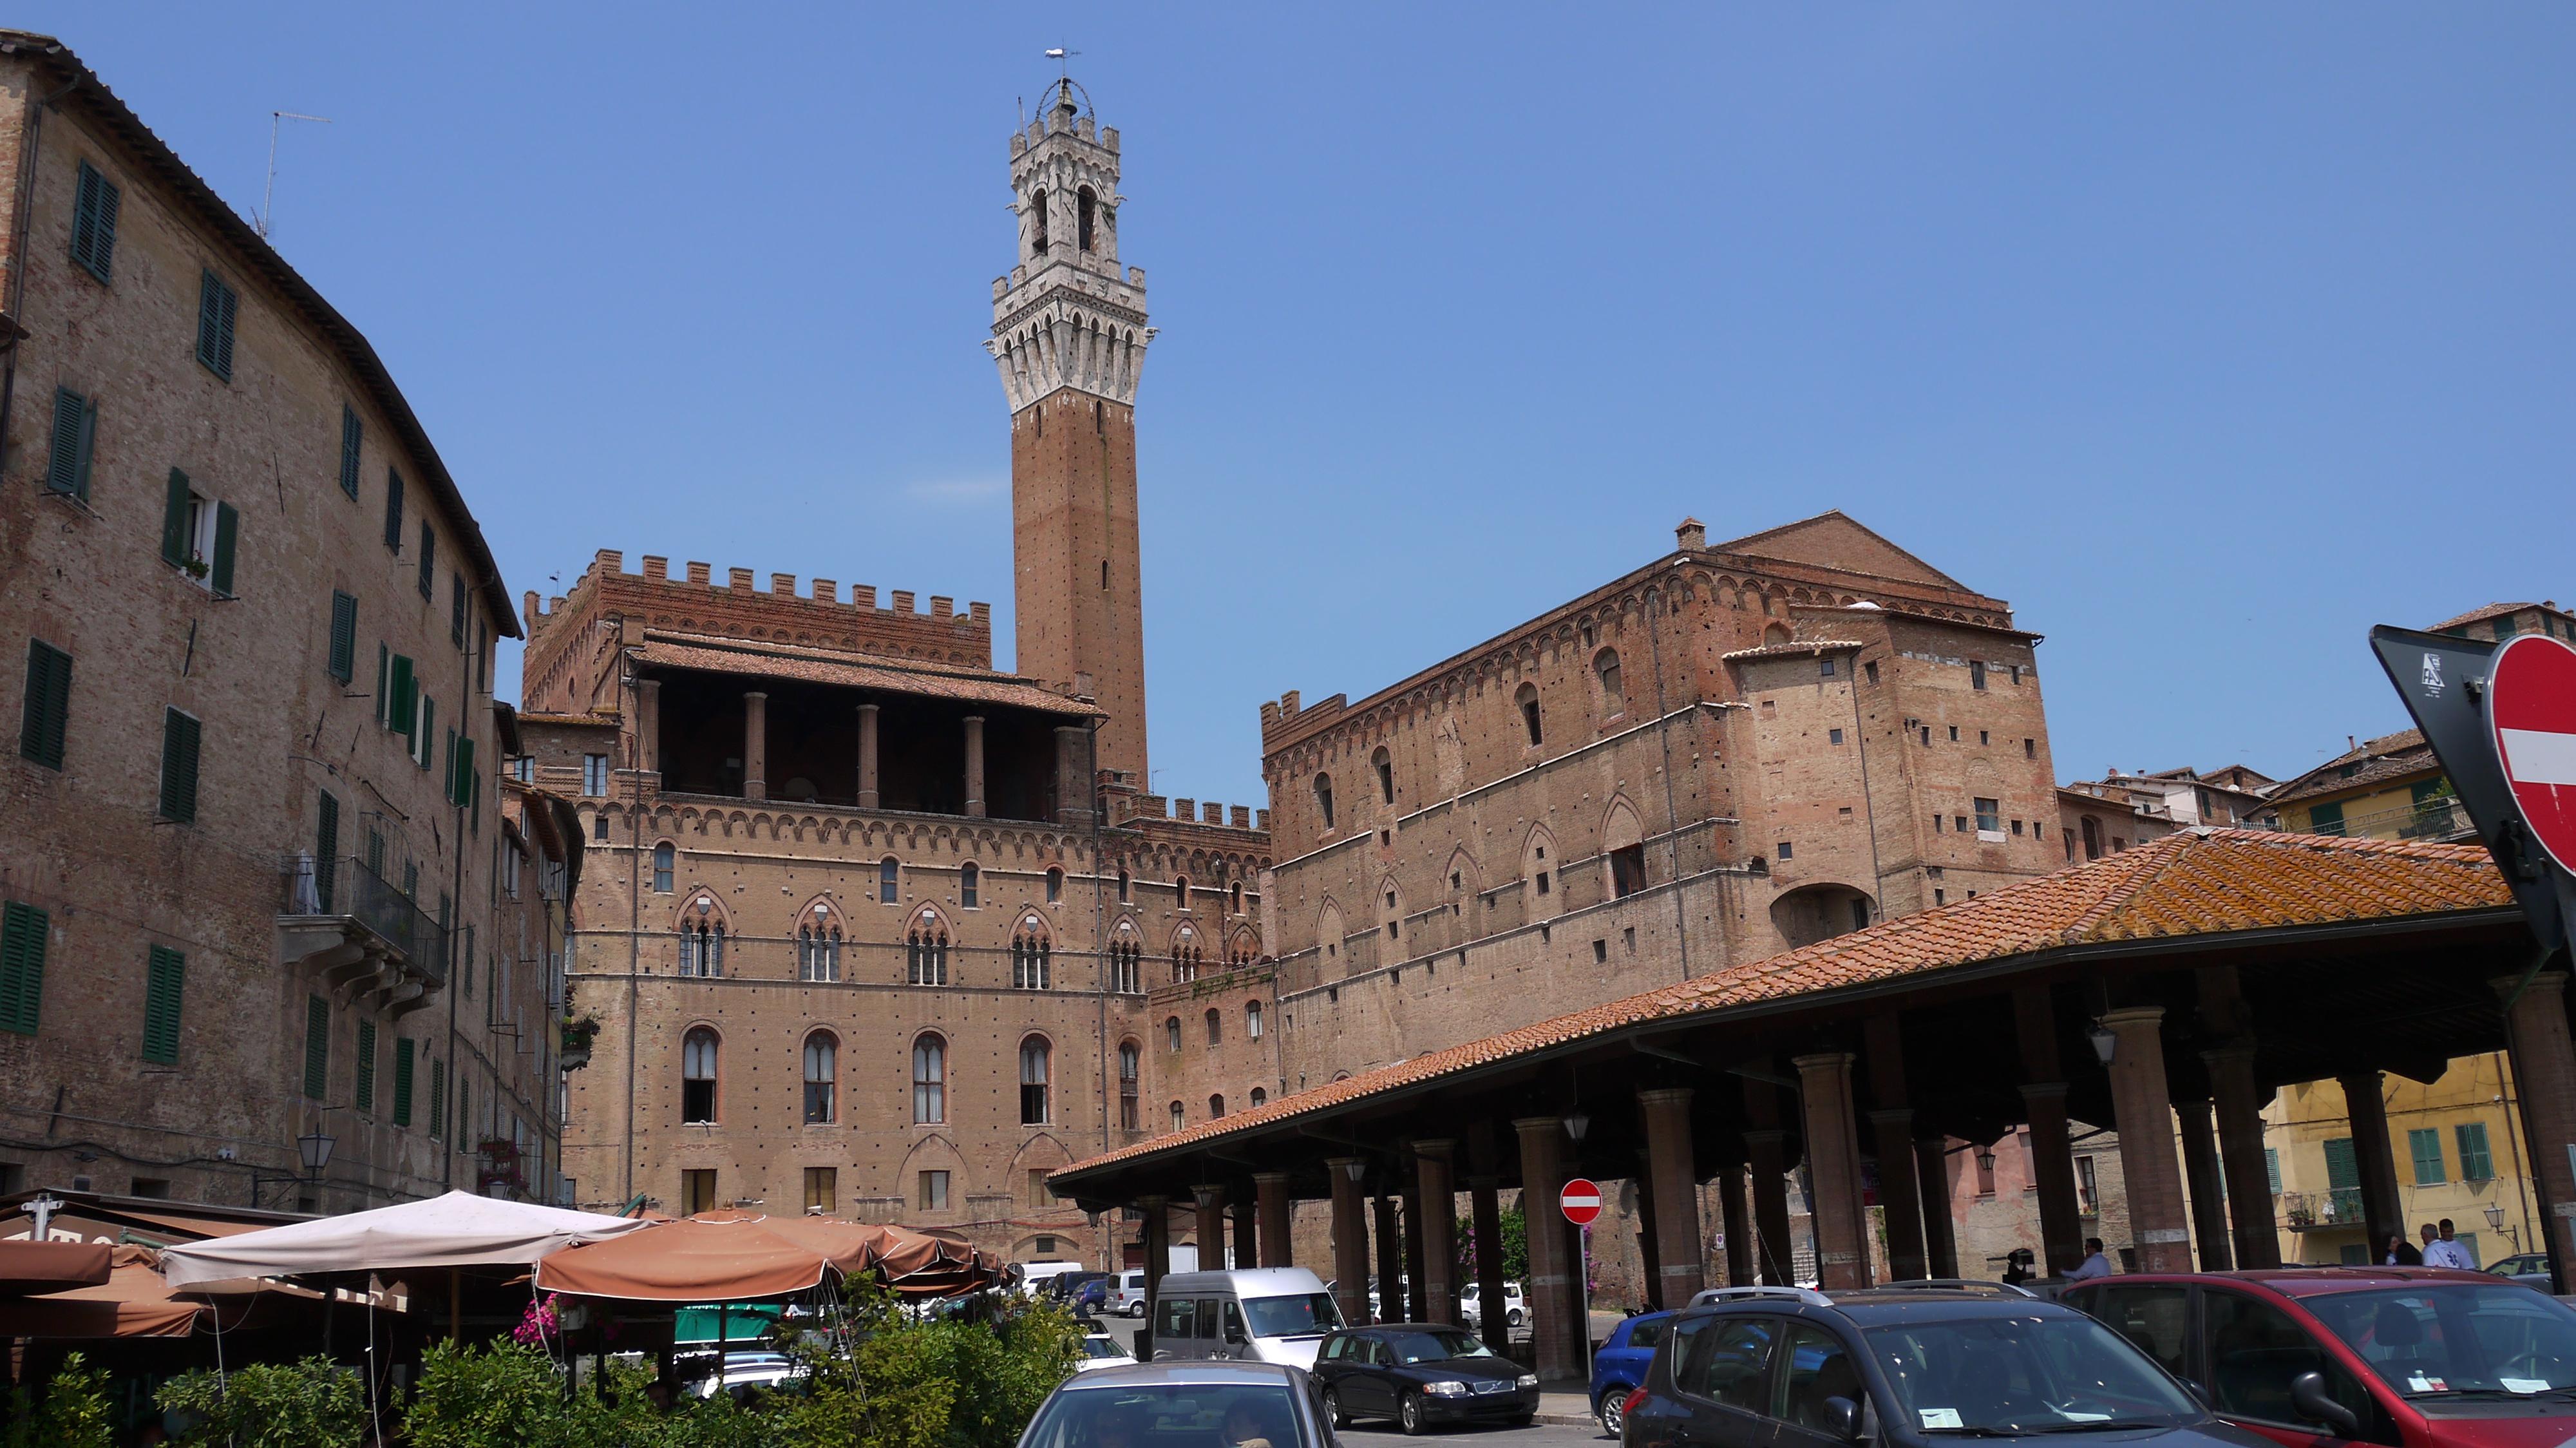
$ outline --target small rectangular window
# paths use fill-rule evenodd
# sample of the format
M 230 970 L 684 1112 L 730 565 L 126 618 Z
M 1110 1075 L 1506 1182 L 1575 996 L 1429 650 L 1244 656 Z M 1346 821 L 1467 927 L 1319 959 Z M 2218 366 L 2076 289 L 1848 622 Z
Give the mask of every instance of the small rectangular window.
M 194 822 L 197 808 L 200 737 L 200 721 L 176 708 L 166 708 L 159 795 L 159 818 L 178 823 Z
M 1986 667 L 1982 661 L 1970 661 L 1971 685 L 1973 690 L 1982 691 L 1987 688 Z
M 45 482 L 46 491 L 84 500 L 88 499 L 95 440 L 97 408 L 94 400 L 64 387 L 56 388 Z
M 1958 726 L 1948 726 L 1948 738 L 1949 742 L 1958 742 L 1960 738 L 1960 731 Z
M 950 1173 L 945 1170 L 920 1171 L 918 1179 L 918 1206 L 924 1210 L 946 1210 L 949 1204 Z
M 1879 667 L 1876 661 L 1865 661 L 1864 666 L 1864 678 L 1867 683 L 1874 685 L 1879 682 Z
M 176 1064 L 178 1057 L 184 977 L 184 955 L 180 952 L 156 945 L 148 950 L 142 1048 L 143 1059 L 160 1064 Z
M 837 1212 L 837 1178 L 836 1167 L 808 1167 L 803 1170 L 803 1198 L 806 1212 L 827 1215 Z
M 1829 743 L 1833 745 L 1841 745 L 1844 741 L 1844 734 L 1842 728 L 1829 729 Z
M 413 1122 L 415 1075 L 414 1053 L 416 1044 L 408 1039 L 398 1039 L 394 1046 L 394 1075 L 392 1117 L 394 1126 L 408 1128 Z
M 425 601 L 433 599 L 436 555 L 436 536 L 429 520 L 425 517 L 420 520 L 417 531 L 419 541 L 416 585 L 419 596 Z
M 1990 731 L 1984 730 L 1979 730 L 1978 741 L 1980 746 L 1990 746 Z
M 200 313 L 198 323 L 196 355 L 198 361 L 221 379 L 231 381 L 238 300 L 236 292 L 210 269 L 201 271 Z
M 363 426 L 353 407 L 344 402 L 339 475 L 339 487 L 352 502 L 359 498 Z
M 1820 678 L 1837 678 L 1837 661 L 1830 658 L 1824 658 L 1819 660 L 1820 666 Z
M 332 595 L 330 629 L 326 670 L 329 676 L 345 685 L 353 681 L 355 654 L 355 632 L 357 624 L 357 599 L 352 595 L 335 590 Z
M 1592 961 L 1597 965 L 1610 959 L 1610 942 L 1606 940 L 1594 940 L 1592 944 Z
M 319 995 L 308 997 L 307 1021 L 302 1086 L 302 1095 L 320 1100 L 326 1096 L 328 1085 L 330 1010 L 327 1000 Z
M 355 1109 L 363 1113 L 372 1113 L 375 1105 L 377 1026 L 372 1020 L 361 1018 L 356 1025 L 354 1095 Z
M 2000 833 L 2002 829 L 1999 801 L 1991 798 L 1978 797 L 1973 801 L 1977 828 L 1982 833 Z
M 0 906 L 0 1030 L 31 1036 L 38 1032 L 44 969 L 49 941 L 49 917 L 45 911 L 23 902 L 10 901 Z
M 2022 682 L 2023 674 L 2023 666 L 2016 664 L 2008 665 L 2010 682 L 2018 686 Z
M 39 640 L 30 640 L 23 709 L 20 751 L 23 758 L 47 768 L 61 770 L 65 753 L 72 670 L 72 656 Z
M 466 628 L 468 611 L 466 583 L 461 574 L 451 572 L 451 642 L 461 650 L 466 645 Z
M 712 1209 L 716 1206 L 717 1172 L 713 1169 L 687 1169 L 682 1171 L 680 1214 L 689 1217 Z
M 2035 738 L 2026 737 L 2022 740 L 2026 759 L 2035 759 L 2036 755 Z
M 583 792 L 585 796 L 602 797 L 608 795 L 608 756 L 604 754 L 586 754 L 583 758 Z
M 1943 832 L 1944 822 L 1944 817 L 1936 813 L 1931 816 L 1935 833 Z
M 102 283 L 112 283 L 113 260 L 121 199 L 121 190 L 86 160 L 78 162 L 71 246 L 72 260 Z
M 1920 729 L 1921 744 L 1925 747 L 1930 747 L 1933 743 L 1931 726 L 1925 725 Z
M 1787 861 L 1793 859 L 1793 842 L 1781 841 L 1777 845 L 1777 858 L 1783 861 Z

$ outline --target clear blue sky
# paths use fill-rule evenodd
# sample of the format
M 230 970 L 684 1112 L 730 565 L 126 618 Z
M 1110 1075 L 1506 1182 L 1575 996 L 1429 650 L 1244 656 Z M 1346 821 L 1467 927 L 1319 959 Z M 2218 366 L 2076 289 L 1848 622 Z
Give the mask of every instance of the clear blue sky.
M 1725 537 L 1839 506 L 2017 611 L 2038 632 L 2059 773 L 2243 761 L 2285 776 L 2404 716 L 2363 643 L 2373 622 L 2423 623 L 2497 599 L 2569 598 L 2575 11 L 2551 6 L 1702 6 L 1630 11 L 1506 6 L 420 6 L 25 3 L 13 23 L 61 34 L 228 199 L 257 206 L 271 109 L 331 116 L 285 135 L 275 211 L 278 247 L 374 339 L 462 482 L 515 590 L 571 578 L 598 546 L 992 601 L 1008 660 L 1007 436 L 1003 396 L 985 353 L 990 280 L 1011 261 L 1005 141 L 1062 43 L 1125 147 L 1124 257 L 1147 268 L 1158 326 L 1139 405 L 1155 785 L 1171 795 L 1258 800 L 1257 702 L 1286 690 L 1365 693 L 1662 553 L 1685 513 Z

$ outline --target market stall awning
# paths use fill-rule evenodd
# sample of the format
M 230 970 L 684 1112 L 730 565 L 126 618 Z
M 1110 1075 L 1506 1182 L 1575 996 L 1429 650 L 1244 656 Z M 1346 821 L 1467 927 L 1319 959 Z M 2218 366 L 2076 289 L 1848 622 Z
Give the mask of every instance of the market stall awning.
M 103 1264 L 112 1261 L 95 1284 L 40 1295 L 0 1300 L 0 1338 L 79 1339 L 188 1336 L 205 1304 L 175 1298 L 163 1277 L 152 1265 L 154 1253 L 146 1247 L 93 1245 Z
M 0 1297 L 12 1297 L 103 1285 L 108 1281 L 112 1265 L 109 1244 L 89 1242 L 17 1239 L 0 1241 Z
M 768 1218 L 739 1218 L 719 1221 L 688 1219 L 655 1224 L 618 1238 L 557 1252 L 537 1264 L 536 1285 L 540 1290 L 624 1300 L 692 1304 L 763 1299 L 797 1293 L 865 1265 L 837 1247 L 797 1241 L 772 1230 Z
M 162 1265 L 171 1287 L 236 1278 L 400 1271 L 426 1268 L 529 1264 L 572 1247 L 646 1230 L 650 1224 L 637 1220 L 492 1199 L 462 1190 L 444 1196 L 167 1248 Z

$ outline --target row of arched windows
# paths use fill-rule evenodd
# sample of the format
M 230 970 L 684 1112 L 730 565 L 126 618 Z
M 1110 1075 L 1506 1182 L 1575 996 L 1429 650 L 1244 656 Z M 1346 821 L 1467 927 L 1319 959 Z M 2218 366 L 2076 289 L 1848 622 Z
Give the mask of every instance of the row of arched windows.
M 720 1039 L 712 1027 L 691 1028 L 683 1039 L 681 1111 L 682 1124 L 714 1125 L 719 1121 Z M 820 1028 L 807 1034 L 802 1051 L 802 1121 L 808 1125 L 833 1124 L 837 1119 L 837 1035 Z M 911 1054 L 912 1118 L 916 1124 L 933 1125 L 946 1123 L 946 1040 L 934 1032 L 914 1037 Z M 1052 1047 L 1046 1036 L 1032 1035 L 1022 1040 L 1017 1057 L 1021 1125 L 1045 1125 L 1051 1121 Z M 1122 1100 L 1132 1103 L 1137 1063 L 1131 1041 L 1120 1048 Z
M 1015 932 L 1010 947 L 1013 989 L 1045 990 L 1050 988 L 1050 945 L 1039 918 L 1033 914 L 1022 921 L 1020 930 Z
M 652 890 L 657 893 L 673 893 L 675 886 L 676 849 L 669 841 L 656 844 L 651 853 Z M 878 862 L 875 898 L 878 903 L 900 904 L 901 862 L 890 855 Z M 958 866 L 958 904 L 963 908 L 980 908 L 980 867 L 971 861 Z M 1044 897 L 1049 903 L 1061 902 L 1065 873 L 1061 867 L 1049 867 L 1044 876 Z M 1235 885 L 1236 910 L 1240 910 L 1240 884 Z M 1186 881 L 1183 885 L 1186 905 Z
M 1252 1000 L 1245 1003 L 1242 1013 L 1246 1040 L 1258 1041 L 1263 1037 L 1265 1022 L 1265 1013 L 1262 1001 Z M 1212 1047 L 1221 1045 L 1223 1040 L 1223 1016 L 1219 1008 L 1209 1007 L 1203 1017 L 1207 1044 Z M 1175 1053 L 1182 1049 L 1182 1026 L 1180 1018 L 1176 1015 L 1167 1018 L 1164 1027 L 1167 1049 Z
M 1186 1112 L 1183 1103 L 1176 1099 L 1167 1104 L 1168 1129 L 1176 1132 L 1184 1128 Z M 1208 1115 L 1211 1120 L 1222 1118 L 1226 1113 L 1226 1101 L 1221 1092 L 1208 1097 Z M 1249 1108 L 1257 1108 L 1267 1103 L 1266 1089 L 1255 1087 L 1250 1090 L 1247 1100 Z
M 944 924 L 934 912 L 926 910 L 905 934 L 907 985 L 940 987 L 949 984 L 948 960 L 950 940 Z M 1019 922 L 1008 947 L 1013 989 L 1052 990 L 1052 942 L 1041 917 L 1031 913 Z M 837 923 L 800 924 L 794 939 L 799 981 L 810 983 L 839 983 L 843 934 Z M 722 923 L 702 917 L 685 920 L 679 929 L 679 974 L 688 977 L 721 977 L 727 940 Z M 1141 946 L 1131 933 L 1122 932 L 1107 950 L 1110 992 L 1140 994 Z M 1203 960 L 1203 950 L 1187 932 L 1172 953 L 1172 979 L 1179 983 L 1196 979 Z M 1229 950 L 1229 964 L 1240 967 L 1257 959 L 1252 942 L 1244 937 Z

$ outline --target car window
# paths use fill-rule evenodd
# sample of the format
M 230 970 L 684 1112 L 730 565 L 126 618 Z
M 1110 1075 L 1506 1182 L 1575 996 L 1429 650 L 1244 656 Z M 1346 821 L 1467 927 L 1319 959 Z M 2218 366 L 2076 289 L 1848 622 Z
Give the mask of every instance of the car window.
M 1669 1333 L 1671 1318 L 1658 1318 L 1634 1321 L 1630 1324 L 1628 1346 L 1642 1350 L 1650 1350 L 1661 1344 Z
M 1867 1329 L 1866 1338 L 1894 1391 L 1893 1412 L 1926 1434 L 2011 1435 L 2042 1432 L 2103 1431 L 2125 1427 L 2170 1427 L 2205 1421 L 2205 1412 L 2123 1338 L 2091 1317 L 2059 1310 L 2035 1308 L 2010 1315 L 1981 1314 L 1944 1320 L 1906 1321 Z
M 2320 1295 L 2301 1304 L 2366 1361 L 2391 1389 L 2423 1405 L 2465 1394 L 2502 1392 L 2529 1395 L 2576 1387 L 2576 1312 L 2529 1288 L 2500 1283 L 2495 1285 L 2447 1284 Z
M 1218 1334 L 1218 1300 L 1202 1299 L 1198 1301 L 1195 1325 L 1195 1336 L 1202 1338 L 1215 1338 Z
M 1296 1413 L 1286 1385 L 1263 1383 L 1235 1385 L 1195 1384 L 1123 1384 L 1117 1387 L 1058 1391 L 1047 1399 L 1022 1441 L 1029 1448 L 1136 1448 L 1140 1445 L 1210 1444 L 1237 1440 L 1226 1432 L 1229 1419 L 1246 1417 L 1270 1443 L 1284 1445 L 1297 1443 Z
M 1195 1300 L 1180 1298 L 1165 1298 L 1157 1304 L 1155 1335 L 1159 1338 L 1177 1340 L 1195 1336 L 1196 1306 Z
M 1839 1397 L 1858 1407 L 1865 1397 L 1858 1369 L 1841 1341 L 1827 1331 L 1808 1325 L 1792 1325 L 1787 1341 L 1787 1369 L 1779 1385 L 1772 1416 L 1813 1432 L 1831 1432 L 1834 1418 L 1828 1400 Z
M 2330 1397 L 2361 1417 L 2364 1436 L 2386 1441 L 2385 1436 L 2373 1432 L 2378 1410 L 2361 1384 L 2342 1368 L 2308 1332 L 2280 1308 L 2245 1294 L 2211 1289 L 2204 1294 L 2204 1314 L 2212 1400 L 2221 1413 L 2288 1425 L 2307 1423 L 2291 1403 L 2291 1383 L 2301 1374 L 2313 1371 L 2323 1374 Z
M 1392 1361 L 1388 1344 L 1380 1339 L 1372 1338 L 1367 1341 L 1367 1362 L 1372 1366 L 1383 1367 L 1391 1365 Z
M 1223 1327 L 1225 1336 L 1230 1340 L 1244 1338 L 1243 1319 L 1237 1303 L 1229 1298 L 1223 1302 Z
M 1767 1373 L 1778 1325 L 1771 1319 L 1751 1317 L 1726 1317 L 1697 1321 L 1686 1343 L 1677 1344 L 1673 1386 L 1681 1393 L 1750 1412 L 1768 1411 Z
M 2187 1376 L 2187 1321 L 2189 1289 L 2183 1285 L 2141 1285 L 2105 1287 L 2090 1294 L 2082 1306 L 2177 1377 Z

